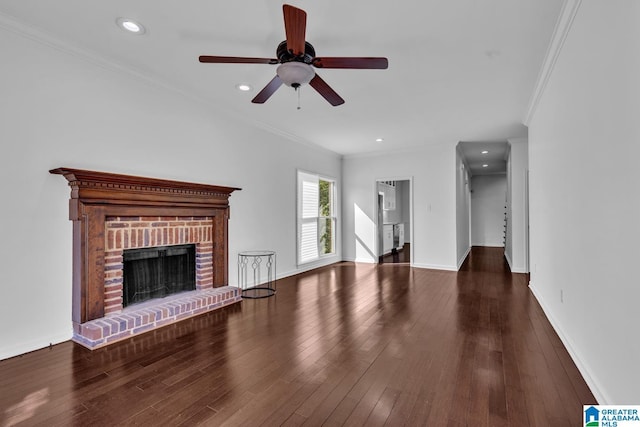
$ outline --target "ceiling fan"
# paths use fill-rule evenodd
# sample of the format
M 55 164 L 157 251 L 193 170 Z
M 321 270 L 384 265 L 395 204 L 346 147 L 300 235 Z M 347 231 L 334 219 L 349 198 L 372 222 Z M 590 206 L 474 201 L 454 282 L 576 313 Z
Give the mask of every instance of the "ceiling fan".
M 385 69 L 389 66 L 387 58 L 381 57 L 316 57 L 315 50 L 311 44 L 305 40 L 306 20 L 307 15 L 305 11 L 284 3 L 283 9 L 286 40 L 279 44 L 276 51 L 277 58 L 261 58 L 218 56 L 199 56 L 200 63 L 231 63 L 280 64 L 276 71 L 276 76 L 260 91 L 252 101 L 254 103 L 265 103 L 283 83 L 297 90 L 302 85 L 307 83 L 312 87 L 333 106 L 341 105 L 345 102 L 319 75 L 315 73 L 314 68 L 352 69 Z

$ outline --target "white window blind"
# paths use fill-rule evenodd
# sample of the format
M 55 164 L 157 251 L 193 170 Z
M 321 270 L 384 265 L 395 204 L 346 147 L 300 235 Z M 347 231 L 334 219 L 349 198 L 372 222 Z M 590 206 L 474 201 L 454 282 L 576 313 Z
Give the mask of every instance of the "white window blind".
M 303 263 L 315 260 L 319 257 L 318 244 L 318 216 L 319 194 L 319 176 L 298 171 L 298 191 L 299 195 L 298 208 L 298 216 L 299 220 L 298 229 L 298 240 L 299 244 L 298 255 L 298 262 Z

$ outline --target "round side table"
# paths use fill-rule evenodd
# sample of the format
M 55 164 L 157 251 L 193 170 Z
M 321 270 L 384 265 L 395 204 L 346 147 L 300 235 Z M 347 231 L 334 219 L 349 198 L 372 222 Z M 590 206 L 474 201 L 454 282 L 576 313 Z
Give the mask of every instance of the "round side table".
M 258 250 L 254 251 L 246 251 L 238 253 L 238 286 L 240 287 L 243 298 L 263 298 L 275 295 L 276 291 L 276 255 L 275 251 L 267 250 Z

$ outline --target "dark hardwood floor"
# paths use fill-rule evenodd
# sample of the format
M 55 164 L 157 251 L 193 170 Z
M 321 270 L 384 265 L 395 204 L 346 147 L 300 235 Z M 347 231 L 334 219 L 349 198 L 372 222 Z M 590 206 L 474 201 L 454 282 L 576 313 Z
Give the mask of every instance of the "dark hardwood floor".
M 92 352 L 69 342 L 0 362 L 0 425 L 85 426 L 138 425 L 335 425 L 517 426 L 576 426 L 582 423 L 582 405 L 597 403 L 528 288 L 525 275 L 509 273 L 500 248 L 474 248 L 459 273 L 414 268 L 398 264 L 376 265 L 341 263 L 278 281 L 276 297 L 250 300 Z
M 379 263 L 410 263 L 410 244 L 406 242 L 401 250 L 390 253 L 383 256 L 379 257 Z

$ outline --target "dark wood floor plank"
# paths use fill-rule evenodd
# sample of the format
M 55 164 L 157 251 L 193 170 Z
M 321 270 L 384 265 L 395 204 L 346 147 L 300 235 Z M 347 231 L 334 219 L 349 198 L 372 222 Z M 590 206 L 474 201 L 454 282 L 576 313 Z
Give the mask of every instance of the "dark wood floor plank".
M 316 405 L 313 411 L 305 420 L 305 425 L 323 425 L 327 426 L 334 425 L 342 425 L 345 419 L 348 417 L 358 401 L 348 395 L 354 386 L 359 381 L 370 366 L 368 363 L 360 361 L 350 362 L 350 368 L 346 375 L 342 378 L 327 397 Z
M 510 274 L 501 248 L 473 248 L 459 272 L 411 268 L 408 264 L 384 263 L 379 265 L 340 263 L 279 280 L 277 296 L 258 300 L 249 300 L 94 351 L 69 342 L 0 362 L 0 425 L 49 426 L 90 425 L 258 425 L 269 426 L 412 425 L 518 427 L 579 425 L 583 404 L 597 403 L 528 287 L 528 275 Z
M 508 330 L 503 332 L 503 362 L 506 402 L 509 425 L 515 427 L 519 426 L 526 427 L 530 425 L 528 417 L 525 395 L 522 384 L 521 376 L 517 360 L 514 338 L 511 331 Z
M 239 394 L 226 394 L 216 400 L 218 409 L 214 410 L 210 417 L 203 420 L 203 424 L 206 425 L 217 426 L 222 425 L 237 412 L 248 406 L 255 400 L 256 396 L 250 392 L 246 392 Z
M 257 395 L 243 407 L 238 410 L 224 421 L 224 425 L 231 426 L 237 426 L 260 425 L 265 422 L 274 411 L 278 407 L 284 403 L 300 390 L 301 385 L 288 383 L 280 380 L 277 380 L 265 391 Z
M 354 386 L 348 396 L 358 403 L 353 409 L 345 421 L 346 425 L 365 425 L 372 412 L 382 397 L 389 383 L 398 369 L 402 361 L 392 356 L 386 355 L 379 358 Z
M 302 426 L 306 420 L 305 418 L 295 413 L 293 413 L 290 417 L 285 420 L 281 425 L 281 427 L 293 427 Z
M 278 426 L 282 424 L 283 420 L 291 419 L 290 424 L 296 418 L 290 418 L 294 415 L 300 416 L 297 419 L 301 424 L 305 422 L 307 418 L 296 413 L 296 409 L 309 399 L 322 383 L 325 373 L 318 373 L 307 381 L 302 383 L 300 388 L 291 387 L 292 393 L 278 405 L 274 409 L 264 420 L 261 425 L 266 426 Z
M 366 426 L 385 426 L 392 409 L 400 394 L 400 390 L 387 387 L 383 392 L 373 409 L 364 423 Z
M 327 375 L 323 382 L 319 386 L 295 411 L 295 413 L 307 419 L 311 416 L 316 409 L 325 399 L 331 395 L 333 391 L 345 376 L 347 376 L 349 372 L 349 367 L 337 367 L 327 373 Z
M 392 407 L 386 422 L 387 425 L 408 425 L 409 417 L 419 398 L 423 380 L 419 373 L 426 371 L 432 362 L 432 358 L 428 352 L 415 351 L 410 353 L 407 358 L 404 367 L 404 374 L 401 370 L 390 383 L 391 388 L 400 389 L 400 394 Z M 425 357 L 415 357 L 419 354 Z

